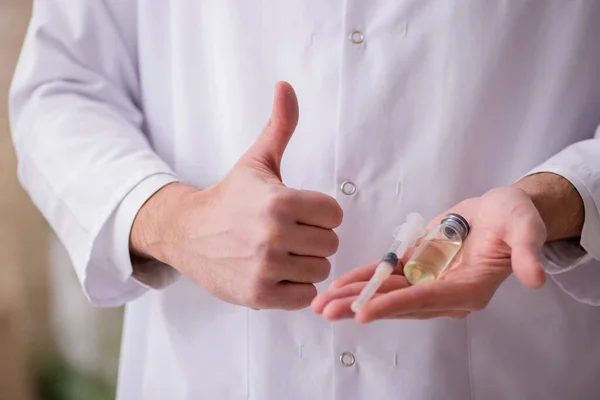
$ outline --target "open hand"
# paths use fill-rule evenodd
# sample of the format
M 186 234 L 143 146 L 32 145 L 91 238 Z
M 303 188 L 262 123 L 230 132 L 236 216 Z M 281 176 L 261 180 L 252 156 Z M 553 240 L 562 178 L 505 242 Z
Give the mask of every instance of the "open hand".
M 401 273 L 402 266 L 398 266 L 395 272 L 384 284 L 374 298 L 355 315 L 349 308 L 373 274 L 378 262 L 354 269 L 335 280 L 327 291 L 316 297 L 312 304 L 313 310 L 330 320 L 354 316 L 357 322 L 364 323 L 379 319 L 399 318 L 408 319 L 426 319 L 439 317 L 464 318 L 471 312 L 485 308 L 502 282 L 513 272 L 523 284 L 535 288 L 544 284 L 545 277 L 540 258 L 541 250 L 546 238 L 546 228 L 539 213 L 528 195 L 520 189 L 513 187 L 502 187 L 490 191 L 480 197 L 465 200 L 431 221 L 428 229 L 439 223 L 443 216 L 451 212 L 459 213 L 469 221 L 471 230 L 461 250 L 446 271 L 436 280 L 411 286 Z

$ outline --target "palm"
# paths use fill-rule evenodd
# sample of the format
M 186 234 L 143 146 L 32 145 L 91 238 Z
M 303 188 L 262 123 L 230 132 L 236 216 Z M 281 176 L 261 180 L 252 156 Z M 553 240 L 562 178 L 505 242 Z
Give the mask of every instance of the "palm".
M 483 197 L 468 199 L 447 211 L 461 214 L 471 222 L 471 232 L 453 262 L 438 280 L 413 286 L 399 273 L 395 273 L 381 288 L 376 297 L 355 316 L 360 323 L 382 318 L 430 318 L 444 316 L 462 319 L 472 311 L 484 308 L 488 303 L 501 283 L 513 272 L 526 284 L 533 287 L 541 285 L 544 277 L 539 260 L 539 254 L 545 239 L 545 228 L 534 206 L 525 194 L 514 188 L 502 188 L 487 193 Z M 329 319 L 351 317 L 350 305 L 373 274 L 376 263 L 352 270 L 338 279 L 328 291 L 318 296 L 313 303 L 313 310 Z M 441 219 L 441 215 L 431 221 L 430 227 Z
M 469 199 L 450 211 L 467 214 L 469 209 L 476 210 L 472 218 L 480 223 L 474 225 L 467 240 L 448 269 L 441 275 L 440 280 L 473 285 L 480 287 L 492 288 L 496 289 L 501 282 L 508 277 L 511 271 L 511 250 L 499 232 L 498 225 L 504 224 L 502 217 L 497 211 L 479 199 Z

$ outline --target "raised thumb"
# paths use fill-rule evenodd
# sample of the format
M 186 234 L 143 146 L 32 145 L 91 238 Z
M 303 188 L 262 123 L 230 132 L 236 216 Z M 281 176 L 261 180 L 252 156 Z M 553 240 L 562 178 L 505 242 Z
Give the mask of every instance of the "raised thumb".
M 288 82 L 279 82 L 275 85 L 274 96 L 274 102 L 272 112 L 269 121 L 256 141 L 246 154 L 244 158 L 246 162 L 267 170 L 272 173 L 281 181 L 280 167 L 283 154 L 288 144 L 297 125 L 299 117 L 299 108 L 297 98 L 293 88 Z

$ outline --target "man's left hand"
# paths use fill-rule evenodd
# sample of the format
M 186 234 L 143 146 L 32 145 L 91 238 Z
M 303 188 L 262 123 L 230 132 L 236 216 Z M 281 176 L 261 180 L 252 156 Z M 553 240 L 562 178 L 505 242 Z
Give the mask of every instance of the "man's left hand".
M 312 304 L 313 310 L 330 320 L 353 317 L 361 324 L 380 319 L 400 318 L 405 319 L 426 319 L 440 317 L 463 319 L 471 312 L 485 308 L 502 282 L 513 272 L 522 283 L 533 288 L 541 287 L 546 281 L 540 258 L 542 247 L 546 240 L 546 226 L 534 204 L 526 192 L 516 187 L 502 187 L 490 191 L 480 197 L 467 199 L 431 221 L 428 230 L 439 223 L 444 215 L 451 212 L 460 214 L 468 220 L 471 230 L 461 249 L 452 263 L 437 280 L 411 286 L 401 274 L 402 265 L 398 266 L 395 273 L 387 280 L 375 297 L 355 315 L 349 308 L 374 272 L 377 263 L 357 268 L 343 275 L 332 283 L 329 289 L 315 298 Z

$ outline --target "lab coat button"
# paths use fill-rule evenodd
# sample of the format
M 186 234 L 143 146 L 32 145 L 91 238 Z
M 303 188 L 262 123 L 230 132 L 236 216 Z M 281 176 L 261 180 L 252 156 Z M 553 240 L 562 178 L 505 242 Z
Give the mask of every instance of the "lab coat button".
M 354 365 L 356 360 L 354 355 L 350 352 L 343 352 L 340 356 L 340 363 L 345 367 L 350 367 Z
M 344 194 L 348 195 L 352 195 L 356 192 L 357 188 L 356 186 L 353 182 L 349 181 L 344 181 L 341 186 L 341 190 Z
M 351 33 L 350 37 L 351 41 L 355 44 L 360 44 L 364 42 L 365 38 L 364 34 L 362 32 L 358 31 L 355 31 Z

